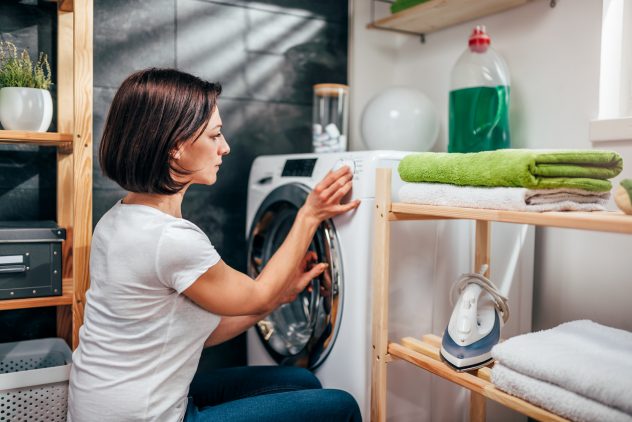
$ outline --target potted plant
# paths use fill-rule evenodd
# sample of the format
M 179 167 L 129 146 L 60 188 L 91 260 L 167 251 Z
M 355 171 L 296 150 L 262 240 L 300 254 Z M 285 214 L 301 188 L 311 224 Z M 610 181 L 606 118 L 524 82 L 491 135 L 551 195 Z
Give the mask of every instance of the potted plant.
M 52 98 L 48 90 L 52 83 L 50 67 L 46 55 L 41 52 L 37 61 L 33 64 L 26 48 L 20 54 L 14 43 L 8 42 L 0 42 L 0 123 L 4 129 L 45 132 L 50 125 L 52 117 Z

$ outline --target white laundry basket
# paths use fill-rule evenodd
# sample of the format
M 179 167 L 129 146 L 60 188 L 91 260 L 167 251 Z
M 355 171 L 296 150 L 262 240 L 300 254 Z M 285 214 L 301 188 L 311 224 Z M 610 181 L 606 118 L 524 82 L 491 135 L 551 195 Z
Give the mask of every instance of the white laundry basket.
M 65 341 L 59 338 L 42 339 L 0 344 L 0 422 L 37 421 L 66 421 L 68 393 L 68 382 L 72 359 L 72 353 Z

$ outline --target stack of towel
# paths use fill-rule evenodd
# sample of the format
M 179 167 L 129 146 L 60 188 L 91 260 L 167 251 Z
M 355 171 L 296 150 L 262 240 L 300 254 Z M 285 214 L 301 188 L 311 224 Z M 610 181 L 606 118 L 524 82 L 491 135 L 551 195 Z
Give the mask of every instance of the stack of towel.
M 492 382 L 498 388 L 569 419 L 577 421 L 632 421 L 632 333 L 608 327 L 586 320 L 566 323 L 552 329 L 514 337 L 495 346 L 492 350 L 492 357 L 497 360 L 492 370 Z
M 568 210 L 589 211 L 604 210 L 612 187 L 609 179 L 618 175 L 623 167 L 623 160 L 616 152 L 591 150 L 531 150 L 507 149 L 474 153 L 423 153 L 406 156 L 400 163 L 398 169 L 401 179 L 407 183 L 399 191 L 400 201 L 421 204 L 523 211 L 564 211 Z

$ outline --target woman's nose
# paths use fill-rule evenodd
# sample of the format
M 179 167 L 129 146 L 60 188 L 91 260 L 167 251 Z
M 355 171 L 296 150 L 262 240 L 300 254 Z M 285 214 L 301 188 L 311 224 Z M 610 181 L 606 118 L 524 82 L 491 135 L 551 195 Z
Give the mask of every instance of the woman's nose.
M 228 155 L 230 152 L 230 147 L 228 144 L 228 143 L 224 137 L 223 140 L 223 146 L 222 155 Z

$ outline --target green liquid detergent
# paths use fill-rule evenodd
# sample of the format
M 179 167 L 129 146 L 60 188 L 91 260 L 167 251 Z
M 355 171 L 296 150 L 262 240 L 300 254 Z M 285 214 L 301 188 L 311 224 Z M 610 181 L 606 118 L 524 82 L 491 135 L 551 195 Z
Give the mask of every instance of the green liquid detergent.
M 449 137 L 448 152 L 456 152 L 463 153 L 510 148 L 509 112 L 509 87 L 502 85 L 494 87 L 481 86 L 450 91 L 449 102 Z

